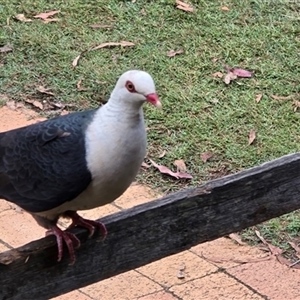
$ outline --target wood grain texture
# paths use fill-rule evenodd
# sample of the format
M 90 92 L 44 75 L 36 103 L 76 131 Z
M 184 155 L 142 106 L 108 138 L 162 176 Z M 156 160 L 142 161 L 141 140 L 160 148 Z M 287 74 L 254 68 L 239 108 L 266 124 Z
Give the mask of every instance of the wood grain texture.
M 101 221 L 105 223 L 109 232 L 107 239 L 103 242 L 97 242 L 97 238 L 86 240 L 87 231 L 79 229 L 75 230 L 82 242 L 81 248 L 76 251 L 77 260 L 74 266 L 68 266 L 69 261 L 67 255 L 62 262 L 56 263 L 57 251 L 54 237 L 48 237 L 0 254 L 0 299 L 44 299 L 53 297 L 138 267 L 167 256 L 188 249 L 194 245 L 217 238 L 300 208 L 300 153 L 287 156 L 248 170 L 216 180 L 211 181 L 204 185 L 172 194 L 157 200 L 105 217 Z

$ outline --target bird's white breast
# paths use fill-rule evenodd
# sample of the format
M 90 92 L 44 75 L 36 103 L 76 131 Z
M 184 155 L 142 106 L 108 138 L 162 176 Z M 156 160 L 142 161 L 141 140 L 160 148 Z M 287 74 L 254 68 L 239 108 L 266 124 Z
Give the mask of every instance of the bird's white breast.
M 137 174 L 146 153 L 146 135 L 142 110 L 141 110 L 138 122 L 126 122 L 126 120 L 117 120 L 108 116 L 103 116 L 105 113 L 104 107 L 96 112 L 94 119 L 89 125 L 86 131 L 86 160 L 88 168 L 92 176 L 92 181 L 85 191 L 84 191 L 72 201 L 66 202 L 58 207 L 43 213 L 37 213 L 51 219 L 67 210 L 81 210 L 90 209 L 110 203 L 123 194 L 132 182 Z

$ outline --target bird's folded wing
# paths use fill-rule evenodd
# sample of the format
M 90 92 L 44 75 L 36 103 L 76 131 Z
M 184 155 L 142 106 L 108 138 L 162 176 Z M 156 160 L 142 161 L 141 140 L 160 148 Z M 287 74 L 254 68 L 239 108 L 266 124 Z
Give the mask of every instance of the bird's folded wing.
M 78 113 L 21 128 L 0 134 L 0 197 L 15 203 L 29 212 L 36 212 L 45 211 L 53 208 L 73 199 L 81 193 L 88 186 L 91 181 L 91 175 L 87 167 L 86 161 L 85 138 L 84 132 L 86 127 L 95 112 L 93 110 L 88 112 Z

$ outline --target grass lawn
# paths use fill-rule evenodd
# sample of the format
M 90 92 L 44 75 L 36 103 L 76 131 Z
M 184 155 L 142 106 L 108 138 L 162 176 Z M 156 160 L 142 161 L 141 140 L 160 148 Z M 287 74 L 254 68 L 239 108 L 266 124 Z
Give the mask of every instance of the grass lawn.
M 35 0 L 2 0 L 0 6 L 0 46 L 11 45 L 13 52 L 0 53 L 0 92 L 2 99 L 21 101 L 28 99 L 50 99 L 55 102 L 73 104 L 77 110 L 95 107 L 108 98 L 118 76 L 126 70 L 136 68 L 145 70 L 153 75 L 164 107 L 162 112 L 146 106 L 146 113 L 149 141 L 149 157 L 159 163 L 173 168 L 173 160 L 183 159 L 194 179 L 188 182 L 180 182 L 161 175 L 152 168 L 144 171 L 138 179 L 164 191 L 176 190 L 188 186 L 195 186 L 209 179 L 226 175 L 299 150 L 300 146 L 299 125 L 300 112 L 294 111 L 293 100 L 300 100 L 299 88 L 300 84 L 300 1 L 273 1 L 254 0 L 238 1 L 191 1 L 194 11 L 190 13 L 176 9 L 173 0 L 133 1 Z M 284 236 L 285 243 L 292 233 L 298 232 L 300 220 L 299 213 L 295 212 L 283 222 L 273 220 L 262 225 L 261 234 L 268 233 L 278 241 Z M 223 63 L 233 67 L 238 66 L 255 72 L 254 78 L 238 79 L 226 86 L 222 78 L 212 76 L 217 72 L 224 72 Z M 72 68 L 72 60 L 85 49 L 106 42 L 118 42 L 123 40 L 133 42 L 136 46 L 109 48 L 85 53 L 76 68 Z M 55 17 L 60 21 L 47 23 L 33 18 L 37 13 L 60 10 Z M 200 154 L 207 151 L 213 152 L 213 158 L 205 164 L 201 159 Z M 51 89 L 55 96 L 43 95 L 36 90 L 40 86 Z M 256 130 L 256 139 L 253 144 L 247 145 L 250 129 Z M 20 22 L 13 18 L 18 14 L 23 14 L 34 22 Z M 168 51 L 183 49 L 183 53 L 171 58 L 167 56 Z M 111 25 L 111 28 L 89 28 L 91 24 Z M 76 85 L 81 78 L 85 91 L 78 91 Z M 286 100 L 275 100 L 271 96 L 291 96 Z M 257 94 L 263 94 L 260 103 L 255 102 Z M 243 234 L 246 238 L 251 239 L 250 229 Z M 280 226 L 271 226 L 272 222 L 279 222 Z M 165 156 L 159 157 L 165 150 Z

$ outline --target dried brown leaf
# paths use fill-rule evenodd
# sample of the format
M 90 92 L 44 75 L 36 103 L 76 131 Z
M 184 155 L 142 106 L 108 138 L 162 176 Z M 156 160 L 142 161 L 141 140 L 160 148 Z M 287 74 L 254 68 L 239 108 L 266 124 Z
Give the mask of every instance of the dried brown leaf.
M 224 80 L 225 84 L 227 84 L 228 86 L 229 83 L 237 78 L 237 75 L 236 75 L 230 71 L 225 75 Z
M 221 78 L 225 75 L 221 72 L 216 72 L 211 75 L 215 78 L 217 77 L 220 78 Z
M 248 141 L 248 145 L 251 145 L 254 141 L 256 138 L 256 133 L 254 129 L 251 129 L 249 135 Z
M 179 54 L 181 54 L 185 51 L 183 49 L 179 49 L 179 50 L 174 51 L 176 50 L 170 50 L 167 54 L 168 57 L 173 57 Z
M 156 164 L 153 160 L 149 159 L 153 166 L 159 170 L 160 172 L 160 173 L 168 175 L 177 179 L 191 179 L 193 178 L 192 175 L 186 173 L 176 172 L 171 171 L 170 169 L 165 166 Z
M 258 103 L 261 101 L 263 94 L 260 94 L 256 95 L 255 101 Z
M 103 28 L 108 28 L 109 29 L 113 27 L 112 25 L 102 24 L 91 24 L 93 25 L 89 25 L 89 27 L 94 29 Z
M 224 65 L 224 67 L 227 71 L 228 72 L 224 80 L 227 85 L 228 83 L 229 85 L 230 81 L 234 80 L 238 77 L 244 78 L 248 78 L 253 76 L 253 72 L 244 69 L 238 68 L 232 68 L 227 65 Z M 226 78 L 226 82 L 225 80 Z
M 166 152 L 166 150 L 163 150 L 161 154 L 157 157 L 162 158 L 165 156 Z
M 42 86 L 40 86 L 36 89 L 41 93 L 46 94 L 53 96 L 56 95 L 52 92 L 50 92 L 51 89 L 50 88 L 46 88 Z
M 259 231 L 255 230 L 255 232 L 257 236 L 263 243 L 264 244 L 268 247 L 272 255 L 273 255 L 277 256 L 282 254 L 283 252 L 284 251 L 280 248 L 275 246 L 270 243 L 267 242 L 261 235 Z
M 38 18 L 44 20 L 48 19 L 48 18 L 57 14 L 61 11 L 60 10 L 56 10 L 54 11 L 46 12 L 35 15 L 34 18 Z
M 188 4 L 182 1 L 178 0 L 176 0 L 176 8 L 181 10 L 189 12 L 193 12 L 194 9 Z
M 283 96 L 271 95 L 271 99 L 272 98 L 276 100 L 290 100 L 295 96 L 291 95 L 287 96 Z
M 76 67 L 78 64 L 78 62 L 81 56 L 84 52 L 80 54 L 73 60 L 72 65 L 74 67 Z
M 83 79 L 82 77 L 81 80 L 80 78 L 76 85 L 77 86 L 77 90 L 80 91 L 85 91 L 88 89 L 81 86 Z
M 224 11 L 229 11 L 230 10 L 227 6 L 223 6 L 222 8 L 221 6 L 221 10 Z
M 12 47 L 8 45 L 3 45 L 5 46 L 0 47 L 0 53 L 10 52 L 14 49 Z
M 119 42 L 111 42 L 103 43 L 97 46 L 89 48 L 90 49 L 85 50 L 81 53 L 73 60 L 72 65 L 75 68 L 78 64 L 79 60 L 83 54 L 84 54 L 87 52 L 96 50 L 108 47 L 114 47 L 118 46 L 127 47 L 134 46 L 135 44 L 131 42 L 125 41 L 121 41 Z
M 243 69 L 239 68 L 234 68 L 230 71 L 234 74 L 239 77 L 245 78 L 249 78 L 253 76 L 253 72 Z
M 32 19 L 26 18 L 24 14 L 17 14 L 14 18 L 19 21 L 24 22 L 32 22 Z
M 236 242 L 240 245 L 242 246 L 247 245 L 246 243 L 242 241 L 241 237 L 236 233 L 231 233 L 230 235 L 229 233 L 229 238 L 230 238 Z
M 33 105 L 34 106 L 40 109 L 41 110 L 43 110 L 43 104 L 40 102 L 36 100 L 29 99 L 25 99 L 25 103 L 26 102 Z
M 211 158 L 213 157 L 213 153 L 208 151 L 206 152 L 204 152 L 200 154 L 200 156 L 201 160 L 205 163 L 206 162 Z
M 119 42 L 111 42 L 103 43 L 97 46 L 92 48 L 91 51 L 100 49 L 108 47 L 114 47 L 118 46 L 127 47 L 134 46 L 135 44 L 131 42 L 125 41 L 121 41 Z
M 180 159 L 179 160 L 175 160 L 173 163 L 177 168 L 177 172 L 181 172 L 185 173 L 187 170 L 186 165 L 184 161 L 185 160 Z

